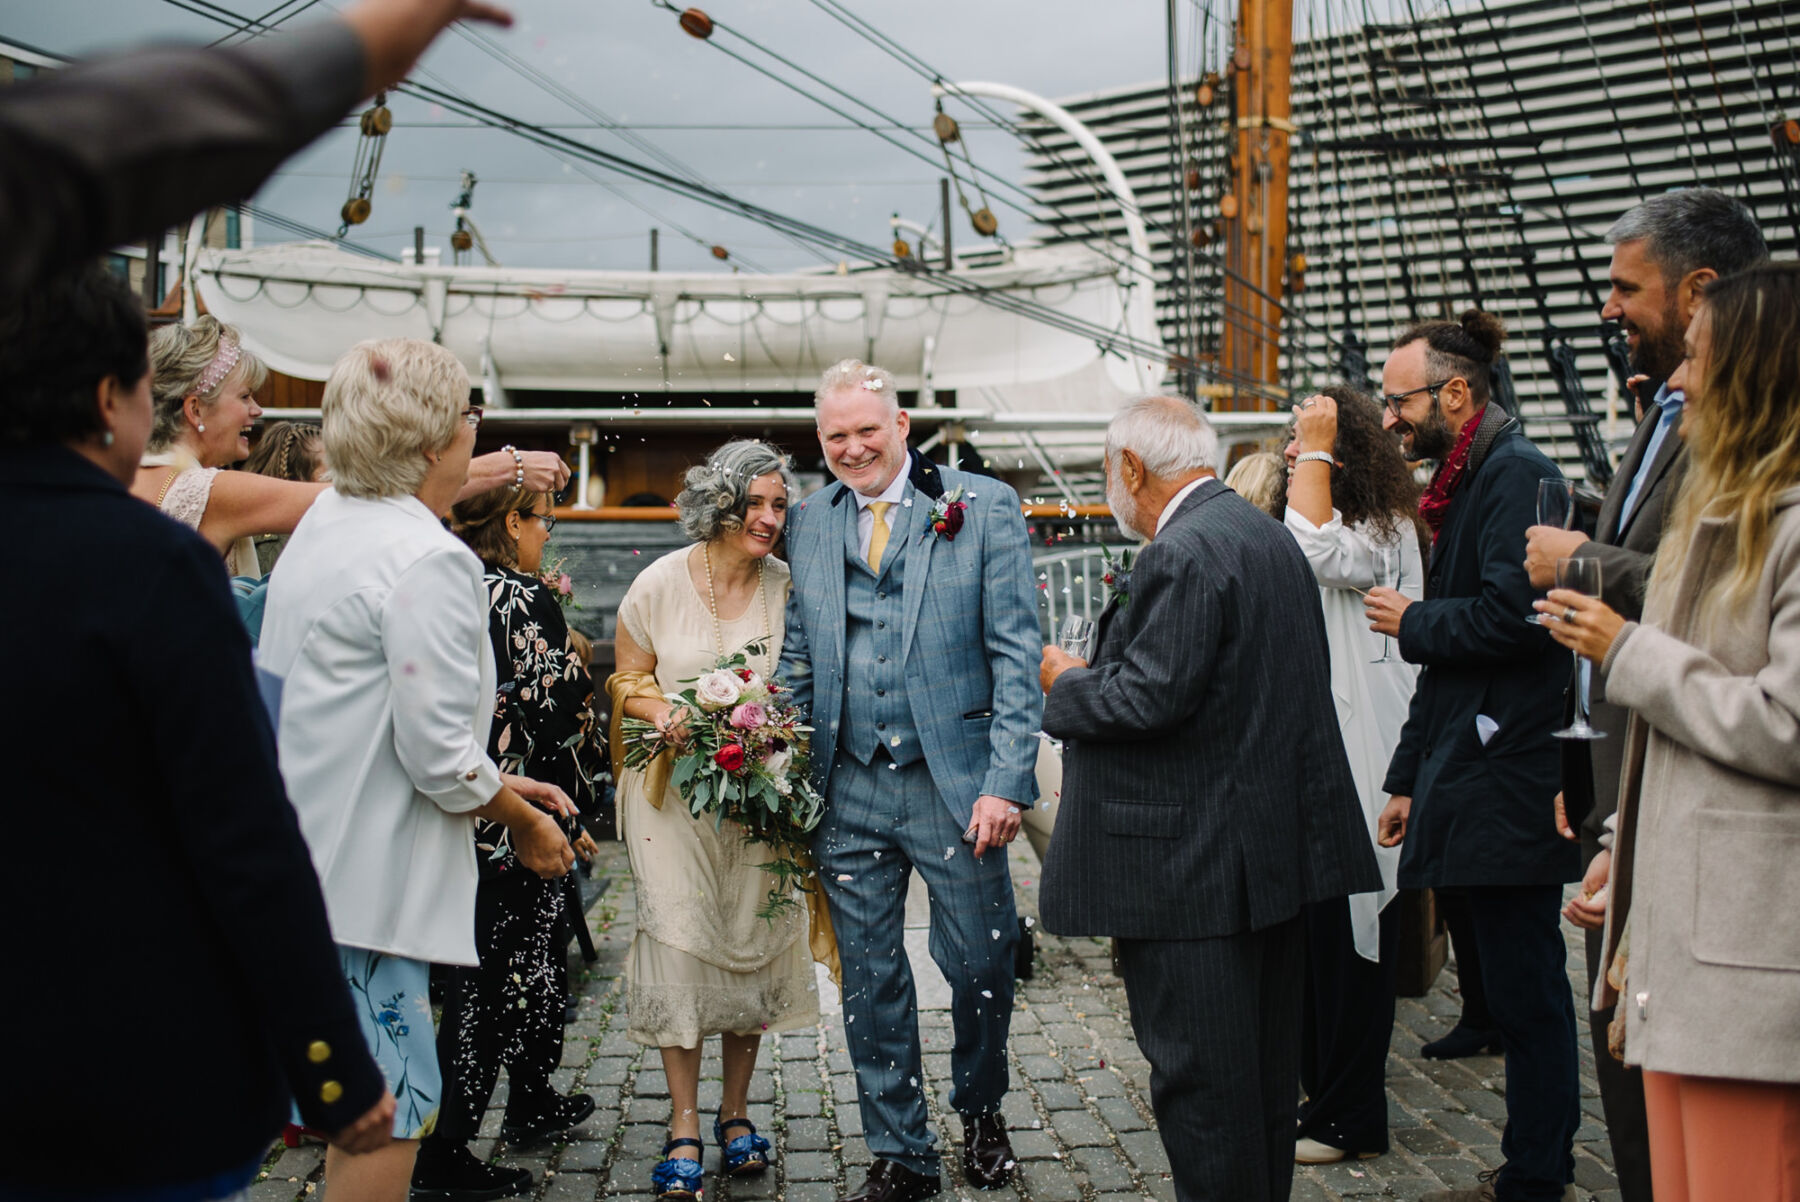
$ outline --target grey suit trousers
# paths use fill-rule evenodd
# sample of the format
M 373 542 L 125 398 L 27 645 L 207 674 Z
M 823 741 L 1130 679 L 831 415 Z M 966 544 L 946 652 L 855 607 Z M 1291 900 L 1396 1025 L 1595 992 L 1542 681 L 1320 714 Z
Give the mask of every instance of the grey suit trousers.
M 1206 939 L 1178 940 L 1117 939 L 1119 960 L 1137 1040 L 1151 1066 L 1151 1101 L 1173 1172 L 1178 1202 L 1283 1202 L 1289 1197 L 1293 1175 L 1303 1002 L 1305 927 L 1298 916 L 1266 929 Z

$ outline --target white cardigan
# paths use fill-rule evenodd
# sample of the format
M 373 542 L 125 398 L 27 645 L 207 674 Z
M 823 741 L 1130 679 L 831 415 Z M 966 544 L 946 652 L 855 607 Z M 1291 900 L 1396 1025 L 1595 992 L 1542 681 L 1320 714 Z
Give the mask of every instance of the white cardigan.
M 272 575 L 257 662 L 260 670 L 279 681 L 278 745 L 282 772 L 322 885 L 334 938 L 339 944 L 445 964 L 476 965 L 474 914 L 477 872 L 471 811 L 487 803 L 500 790 L 499 770 L 485 752 L 494 705 L 496 677 L 479 559 L 413 496 L 363 500 L 325 491 L 300 522 Z
M 1395 894 L 1399 847 L 1382 848 L 1375 842 L 1378 820 L 1388 798 L 1382 785 L 1408 712 L 1419 668 L 1401 661 L 1397 639 L 1391 644 L 1394 663 L 1373 663 L 1382 653 L 1382 636 L 1371 631 L 1360 593 L 1375 586 L 1375 534 L 1367 522 L 1346 528 L 1337 509 L 1324 526 L 1316 526 L 1292 508 L 1286 509 L 1285 524 L 1297 540 L 1319 584 L 1331 658 L 1330 676 L 1341 732 L 1364 811 L 1383 884 L 1380 892 L 1351 895 L 1349 903 L 1356 950 L 1365 960 L 1379 961 L 1379 914 Z M 1401 567 L 1398 591 L 1415 601 L 1423 596 L 1424 564 L 1410 523 L 1400 526 Z

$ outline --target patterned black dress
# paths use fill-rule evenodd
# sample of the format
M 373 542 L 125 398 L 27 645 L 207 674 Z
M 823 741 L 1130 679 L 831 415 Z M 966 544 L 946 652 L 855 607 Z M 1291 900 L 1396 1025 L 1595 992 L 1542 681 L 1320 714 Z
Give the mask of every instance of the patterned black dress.
M 508 1117 L 527 1122 L 557 1102 L 549 1077 L 561 1059 L 567 983 L 561 933 L 565 910 L 565 882 L 544 880 L 518 862 L 502 825 L 478 821 L 475 839 L 481 875 L 476 910 L 479 968 L 455 968 L 439 1034 L 439 1057 L 445 1084 L 436 1137 L 463 1142 L 476 1136 L 502 1064 L 509 1074 Z M 554 592 L 537 579 L 503 567 L 490 568 L 485 577 L 500 694 L 488 750 L 503 771 L 560 786 L 585 813 L 594 807 L 606 768 L 603 749 L 595 738 L 592 677 L 571 646 L 568 629 Z

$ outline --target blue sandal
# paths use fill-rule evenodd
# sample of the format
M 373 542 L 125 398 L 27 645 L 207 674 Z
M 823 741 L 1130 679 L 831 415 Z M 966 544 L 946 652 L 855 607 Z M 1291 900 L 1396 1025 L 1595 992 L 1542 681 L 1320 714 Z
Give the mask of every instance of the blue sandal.
M 716 1119 L 714 1129 L 715 1139 L 722 1151 L 723 1171 L 727 1176 L 748 1176 L 763 1173 L 769 1166 L 769 1154 L 771 1146 L 768 1140 L 758 1134 L 753 1124 L 746 1117 L 728 1120 Z M 741 1127 L 747 1129 L 747 1133 L 727 1141 L 724 1130 L 728 1127 Z
M 703 1144 L 696 1138 L 676 1138 L 668 1141 L 662 1149 L 663 1160 L 653 1168 L 652 1185 L 658 1199 L 662 1202 L 686 1202 L 700 1197 L 705 1172 L 698 1158 L 671 1157 L 670 1152 L 681 1147 L 692 1147 L 703 1151 Z

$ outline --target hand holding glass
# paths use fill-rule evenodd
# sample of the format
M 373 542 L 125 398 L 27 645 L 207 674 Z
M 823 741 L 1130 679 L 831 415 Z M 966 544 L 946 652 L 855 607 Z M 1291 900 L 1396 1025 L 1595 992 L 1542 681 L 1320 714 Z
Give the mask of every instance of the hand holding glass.
M 1077 615 L 1069 615 L 1062 620 L 1058 636 L 1058 646 L 1068 654 L 1084 661 L 1090 661 L 1092 657 L 1090 645 L 1097 625 L 1092 619 Z
M 1589 723 L 1590 707 L 1590 688 L 1592 664 L 1575 652 L 1574 659 L 1576 671 L 1576 711 L 1574 721 L 1566 728 L 1554 732 L 1555 737 L 1567 739 L 1594 740 L 1605 738 L 1606 733 L 1595 728 Z M 1559 588 L 1598 598 L 1601 594 L 1601 562 L 1593 558 L 1574 557 L 1558 559 L 1556 565 L 1556 584 Z M 1542 615 L 1544 621 L 1566 621 L 1572 611 L 1559 615 Z
M 1402 567 L 1401 549 L 1397 538 L 1390 542 L 1375 542 L 1374 547 L 1374 574 L 1376 587 L 1398 589 Z M 1378 664 L 1399 662 L 1392 652 L 1392 640 L 1384 633 L 1382 655 L 1370 662 Z

